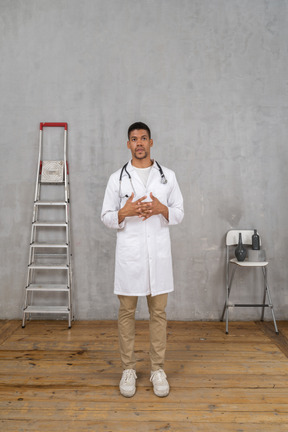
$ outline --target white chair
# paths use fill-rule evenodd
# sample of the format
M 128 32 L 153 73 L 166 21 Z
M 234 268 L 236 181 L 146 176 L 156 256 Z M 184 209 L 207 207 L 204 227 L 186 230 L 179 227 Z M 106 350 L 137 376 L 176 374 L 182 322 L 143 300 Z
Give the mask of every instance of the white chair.
M 231 230 L 227 232 L 226 239 L 226 299 L 221 320 L 222 322 L 226 313 L 226 334 L 228 334 L 229 314 L 229 308 L 240 307 L 262 307 L 262 313 L 261 320 L 264 321 L 264 312 L 266 307 L 269 307 L 271 311 L 276 334 L 279 334 L 276 321 L 270 292 L 267 280 L 267 271 L 268 261 L 255 261 L 257 262 L 248 261 L 247 258 L 243 261 L 239 261 L 235 258 L 231 259 L 232 251 L 234 252 L 239 240 L 239 235 L 241 232 L 243 245 L 252 246 L 252 235 L 254 234 L 254 230 Z M 237 269 L 242 270 L 246 268 L 258 268 L 262 269 L 264 280 L 264 293 L 263 302 L 260 304 L 237 304 L 231 303 L 230 298 L 232 283 Z M 260 239 L 260 246 L 261 244 L 261 237 Z M 266 297 L 268 301 L 266 304 Z

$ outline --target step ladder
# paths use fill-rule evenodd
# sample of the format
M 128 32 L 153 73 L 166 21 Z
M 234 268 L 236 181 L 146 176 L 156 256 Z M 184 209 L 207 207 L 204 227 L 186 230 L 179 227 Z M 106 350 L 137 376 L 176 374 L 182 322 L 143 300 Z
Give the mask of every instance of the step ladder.
M 67 159 L 67 145 L 68 123 L 40 123 L 39 151 L 37 173 L 29 253 L 29 259 L 25 292 L 22 327 L 24 328 L 26 319 L 31 319 L 33 315 L 38 317 L 55 316 L 56 320 L 64 317 L 68 319 L 68 327 L 71 328 L 72 312 L 71 290 L 72 286 L 71 247 L 69 199 L 69 171 Z M 43 152 L 43 136 L 45 128 L 58 128 L 55 132 L 59 133 L 59 127 L 64 129 L 64 139 L 63 150 L 57 146 L 62 160 L 42 160 Z

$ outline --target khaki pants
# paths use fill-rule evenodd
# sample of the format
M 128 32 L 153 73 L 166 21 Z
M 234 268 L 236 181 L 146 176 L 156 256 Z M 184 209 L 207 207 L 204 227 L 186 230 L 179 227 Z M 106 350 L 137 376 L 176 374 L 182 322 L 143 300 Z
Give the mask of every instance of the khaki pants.
M 150 339 L 150 351 L 151 371 L 154 371 L 164 367 L 165 354 L 166 348 L 166 329 L 167 325 L 165 308 L 167 304 L 168 294 L 163 294 L 151 297 L 151 295 L 147 296 L 147 302 L 150 315 L 149 325 Z M 124 296 L 120 295 L 118 296 L 120 303 L 118 322 L 118 327 L 120 351 L 121 358 L 123 369 L 135 369 L 136 363 L 134 350 L 135 332 L 135 314 L 138 298 L 137 296 Z

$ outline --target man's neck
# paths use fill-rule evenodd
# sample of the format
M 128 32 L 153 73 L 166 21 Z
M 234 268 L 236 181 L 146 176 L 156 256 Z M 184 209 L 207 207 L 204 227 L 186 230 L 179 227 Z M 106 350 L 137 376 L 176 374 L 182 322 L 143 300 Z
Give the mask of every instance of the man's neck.
M 132 166 L 136 167 L 137 168 L 147 168 L 153 165 L 153 160 L 149 159 L 145 159 L 141 160 L 142 159 L 137 159 L 133 158 L 131 162 Z

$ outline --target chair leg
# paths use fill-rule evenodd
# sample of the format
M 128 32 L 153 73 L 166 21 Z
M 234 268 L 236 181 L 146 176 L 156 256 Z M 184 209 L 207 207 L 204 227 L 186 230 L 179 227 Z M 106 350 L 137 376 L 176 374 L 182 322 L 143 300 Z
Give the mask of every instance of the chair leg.
M 279 333 L 277 325 L 275 316 L 274 311 L 272 300 L 269 287 L 267 281 L 267 269 L 264 269 L 263 267 L 263 272 L 266 289 L 267 296 L 268 298 L 269 306 L 271 310 L 272 318 L 273 318 L 274 326 L 276 334 L 280 334 Z
M 228 300 L 226 300 L 223 311 L 221 318 L 220 322 L 221 321 L 223 322 L 225 314 L 226 312 L 226 334 L 230 333 L 229 332 L 228 328 L 229 318 L 229 307 L 227 301 Z
M 264 279 L 264 286 L 263 303 L 261 318 L 261 321 L 264 321 L 265 306 L 266 302 L 266 292 L 267 294 L 266 284 L 265 269 L 263 268 L 262 267 Z
M 236 269 L 236 267 L 234 267 L 231 274 L 230 283 L 227 279 L 226 290 L 226 300 L 224 305 L 223 312 L 221 317 L 221 321 L 225 320 L 224 319 L 225 314 L 226 312 L 226 334 L 230 333 L 229 332 L 228 326 L 229 324 L 229 300 L 232 284 L 234 277 Z
M 227 299 L 226 299 L 223 310 L 220 321 L 222 321 L 223 322 L 225 314 L 227 307 Z

